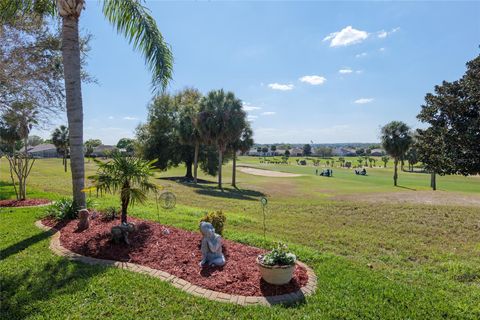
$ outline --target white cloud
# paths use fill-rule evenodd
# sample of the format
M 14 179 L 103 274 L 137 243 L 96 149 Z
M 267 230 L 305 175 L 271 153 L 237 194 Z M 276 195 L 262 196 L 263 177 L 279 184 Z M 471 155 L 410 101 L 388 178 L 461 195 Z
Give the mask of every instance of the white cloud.
M 258 118 L 258 116 L 254 115 L 248 115 L 247 118 L 247 120 L 252 121 Z
M 272 84 L 268 84 L 268 88 L 269 87 L 274 90 L 287 91 L 291 90 L 295 87 L 294 86 L 293 84 L 287 84 L 271 83 Z
M 344 69 L 340 69 L 339 72 L 339 73 L 344 74 L 349 74 L 353 72 L 353 70 L 349 68 L 342 68 Z
M 108 118 L 109 120 L 113 120 L 115 118 L 113 116 L 109 116 Z
M 359 74 L 363 73 L 363 70 L 359 70 L 355 71 L 355 73 Z
M 371 102 L 375 99 L 371 98 L 360 98 L 356 100 L 355 99 L 354 103 L 359 104 L 366 104 Z
M 316 75 L 311 75 L 309 76 L 304 76 L 299 79 L 302 82 L 307 83 L 313 85 L 321 85 L 326 82 L 327 79 L 325 77 Z
M 352 45 L 363 41 L 368 38 L 368 33 L 365 31 L 363 31 L 352 28 L 352 26 L 348 26 L 340 31 L 331 33 L 322 40 L 325 41 L 330 41 L 330 47 L 345 46 Z
M 367 53 L 365 52 L 363 52 L 354 56 L 357 58 L 361 58 L 367 56 Z
M 126 116 L 122 118 L 125 120 L 136 120 L 139 118 L 134 117 Z
M 378 38 L 386 38 L 388 34 L 386 31 L 383 30 L 378 33 Z
M 387 37 L 388 36 L 389 36 L 394 33 L 400 30 L 400 27 L 397 27 L 395 28 L 390 31 L 380 30 L 382 31 L 377 32 L 377 36 L 378 38 L 382 38 L 382 39 Z
M 243 109 L 248 112 L 248 111 L 252 111 L 259 110 L 262 108 L 254 106 L 247 102 L 243 102 Z
M 379 49 L 380 52 L 384 52 L 385 50 L 385 48 L 383 47 Z
M 276 114 L 276 112 L 270 111 L 266 112 L 260 113 L 265 116 L 274 115 Z

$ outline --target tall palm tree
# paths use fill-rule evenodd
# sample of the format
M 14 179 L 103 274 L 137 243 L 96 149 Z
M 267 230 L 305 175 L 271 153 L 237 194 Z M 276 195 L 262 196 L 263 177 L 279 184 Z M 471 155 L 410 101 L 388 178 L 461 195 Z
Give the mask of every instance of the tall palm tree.
M 382 145 L 385 150 L 394 160 L 394 174 L 393 178 L 394 182 L 394 186 L 397 186 L 398 172 L 398 164 L 399 160 L 403 159 L 410 146 L 413 140 L 411 132 L 409 126 L 403 122 L 399 121 L 393 121 L 381 128 L 381 135 Z
M 0 4 L 0 20 L 16 19 L 22 12 L 33 12 L 42 15 L 55 16 L 59 14 L 62 20 L 62 51 L 66 96 L 67 117 L 70 136 L 72 182 L 73 188 L 73 198 L 79 207 L 85 207 L 84 180 L 83 117 L 83 109 L 81 87 L 80 51 L 79 32 L 79 19 L 82 12 L 85 8 L 85 0 L 2 0 Z M 172 76 L 172 68 L 173 58 L 171 52 L 148 9 L 144 6 L 140 0 L 103 0 L 103 12 L 107 20 L 112 23 L 118 32 L 123 34 L 134 47 L 142 53 L 152 74 L 152 87 L 156 90 L 165 88 Z
M 58 128 L 56 128 L 52 134 L 52 142 L 55 146 L 57 150 L 58 153 L 62 154 L 62 163 L 64 167 L 65 172 L 67 172 L 67 157 L 69 153 L 69 130 L 66 126 L 62 125 Z
M 221 190 L 222 187 L 222 170 L 223 156 L 228 144 L 238 138 L 244 126 L 244 120 L 247 114 L 243 111 L 241 100 L 237 99 L 232 92 L 225 93 L 223 89 L 210 91 L 200 102 L 200 111 L 198 117 L 198 127 L 201 134 L 207 143 L 217 146 L 219 151 L 219 158 L 218 185 Z

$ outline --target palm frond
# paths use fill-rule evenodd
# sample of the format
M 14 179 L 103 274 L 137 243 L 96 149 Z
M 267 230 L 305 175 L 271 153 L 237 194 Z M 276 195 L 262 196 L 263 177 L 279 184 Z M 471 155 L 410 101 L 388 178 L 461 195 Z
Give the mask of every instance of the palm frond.
M 131 43 L 133 42 L 134 48 L 142 52 L 149 68 L 152 72 L 152 86 L 154 90 L 165 89 L 169 81 L 172 77 L 173 57 L 169 46 L 165 41 L 155 21 L 148 10 L 137 0 L 104 0 L 103 12 L 106 17 L 116 28 L 118 32 L 123 34 Z

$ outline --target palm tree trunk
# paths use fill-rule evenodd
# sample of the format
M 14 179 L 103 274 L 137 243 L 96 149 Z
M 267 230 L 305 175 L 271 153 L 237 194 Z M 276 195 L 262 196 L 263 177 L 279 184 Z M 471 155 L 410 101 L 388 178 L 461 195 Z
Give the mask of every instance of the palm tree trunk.
M 436 173 L 433 171 L 431 174 L 431 186 L 432 190 L 434 190 L 435 192 L 436 188 Z
M 85 195 L 82 191 L 84 188 L 84 166 L 83 143 L 83 110 L 81 88 L 80 65 L 80 54 L 78 24 L 78 18 L 70 16 L 64 16 L 62 19 L 62 52 L 64 71 L 66 98 L 67 115 L 68 121 L 71 162 L 70 163 L 71 167 L 73 194 L 73 198 L 76 204 L 81 208 L 85 208 Z
M 398 172 L 398 159 L 395 159 L 394 162 L 394 177 L 393 175 L 394 182 L 394 186 L 397 186 Z
M 63 159 L 64 167 L 64 171 L 67 172 L 67 158 L 65 154 Z
M 221 147 L 219 147 L 219 153 L 218 176 L 218 186 L 221 190 L 222 188 L 222 172 L 223 152 Z
M 195 146 L 194 159 L 194 182 L 196 185 L 197 181 L 197 176 L 198 162 L 199 146 L 199 142 L 196 142 Z
M 233 164 L 232 168 L 233 166 L 232 177 L 232 186 L 235 187 L 236 187 L 236 153 L 234 149 L 233 151 Z

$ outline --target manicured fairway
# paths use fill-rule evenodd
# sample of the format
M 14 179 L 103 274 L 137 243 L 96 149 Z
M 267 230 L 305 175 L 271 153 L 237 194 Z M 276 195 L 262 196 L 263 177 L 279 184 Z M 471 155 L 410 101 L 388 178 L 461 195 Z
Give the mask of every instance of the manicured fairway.
M 96 319 L 104 317 L 119 319 L 147 318 L 188 319 L 337 319 L 341 318 L 442 319 L 478 319 L 480 315 L 480 209 L 474 206 L 446 206 L 409 204 L 367 203 L 340 199 L 335 197 L 397 191 L 391 184 L 391 169 L 367 169 L 371 176 L 359 177 L 344 169 L 334 169 L 334 178 L 315 177 L 313 167 L 260 165 L 257 158 L 240 158 L 240 164 L 273 170 L 305 174 L 294 178 L 274 178 L 238 173 L 238 190 L 229 187 L 231 165 L 224 166 L 225 188 L 223 192 L 217 189 L 214 183 L 196 186 L 155 178 L 156 182 L 177 195 L 176 209 L 157 211 L 153 195 L 147 204 L 131 209 L 131 215 L 197 231 L 198 221 L 205 211 L 223 209 L 227 215 L 225 238 L 267 248 L 279 240 L 287 242 L 300 258 L 314 268 L 319 280 L 318 291 L 303 304 L 293 307 L 245 307 L 216 303 L 188 295 L 157 279 L 119 269 L 69 262 L 53 254 L 48 247 L 49 235 L 32 225 L 45 209 L 0 209 L 0 239 L 1 315 L 3 319 Z M 56 199 L 70 192 L 70 174 L 62 171 L 61 160 L 37 160 L 31 176 L 29 196 Z M 440 177 L 439 188 L 446 192 L 477 197 L 480 192 L 480 178 Z M 428 175 L 402 173 L 399 181 L 402 186 L 412 189 L 428 189 Z M 0 199 L 13 197 L 5 160 L 0 159 Z M 267 240 L 263 241 L 259 197 L 269 196 L 267 212 Z M 108 196 L 97 199 L 99 209 L 118 204 L 117 197 Z M 173 168 L 158 177 L 180 176 L 184 174 L 184 168 Z M 94 172 L 94 163 L 87 163 L 87 175 Z M 214 182 L 216 178 L 201 176 Z M 400 188 L 404 191 L 419 192 Z

